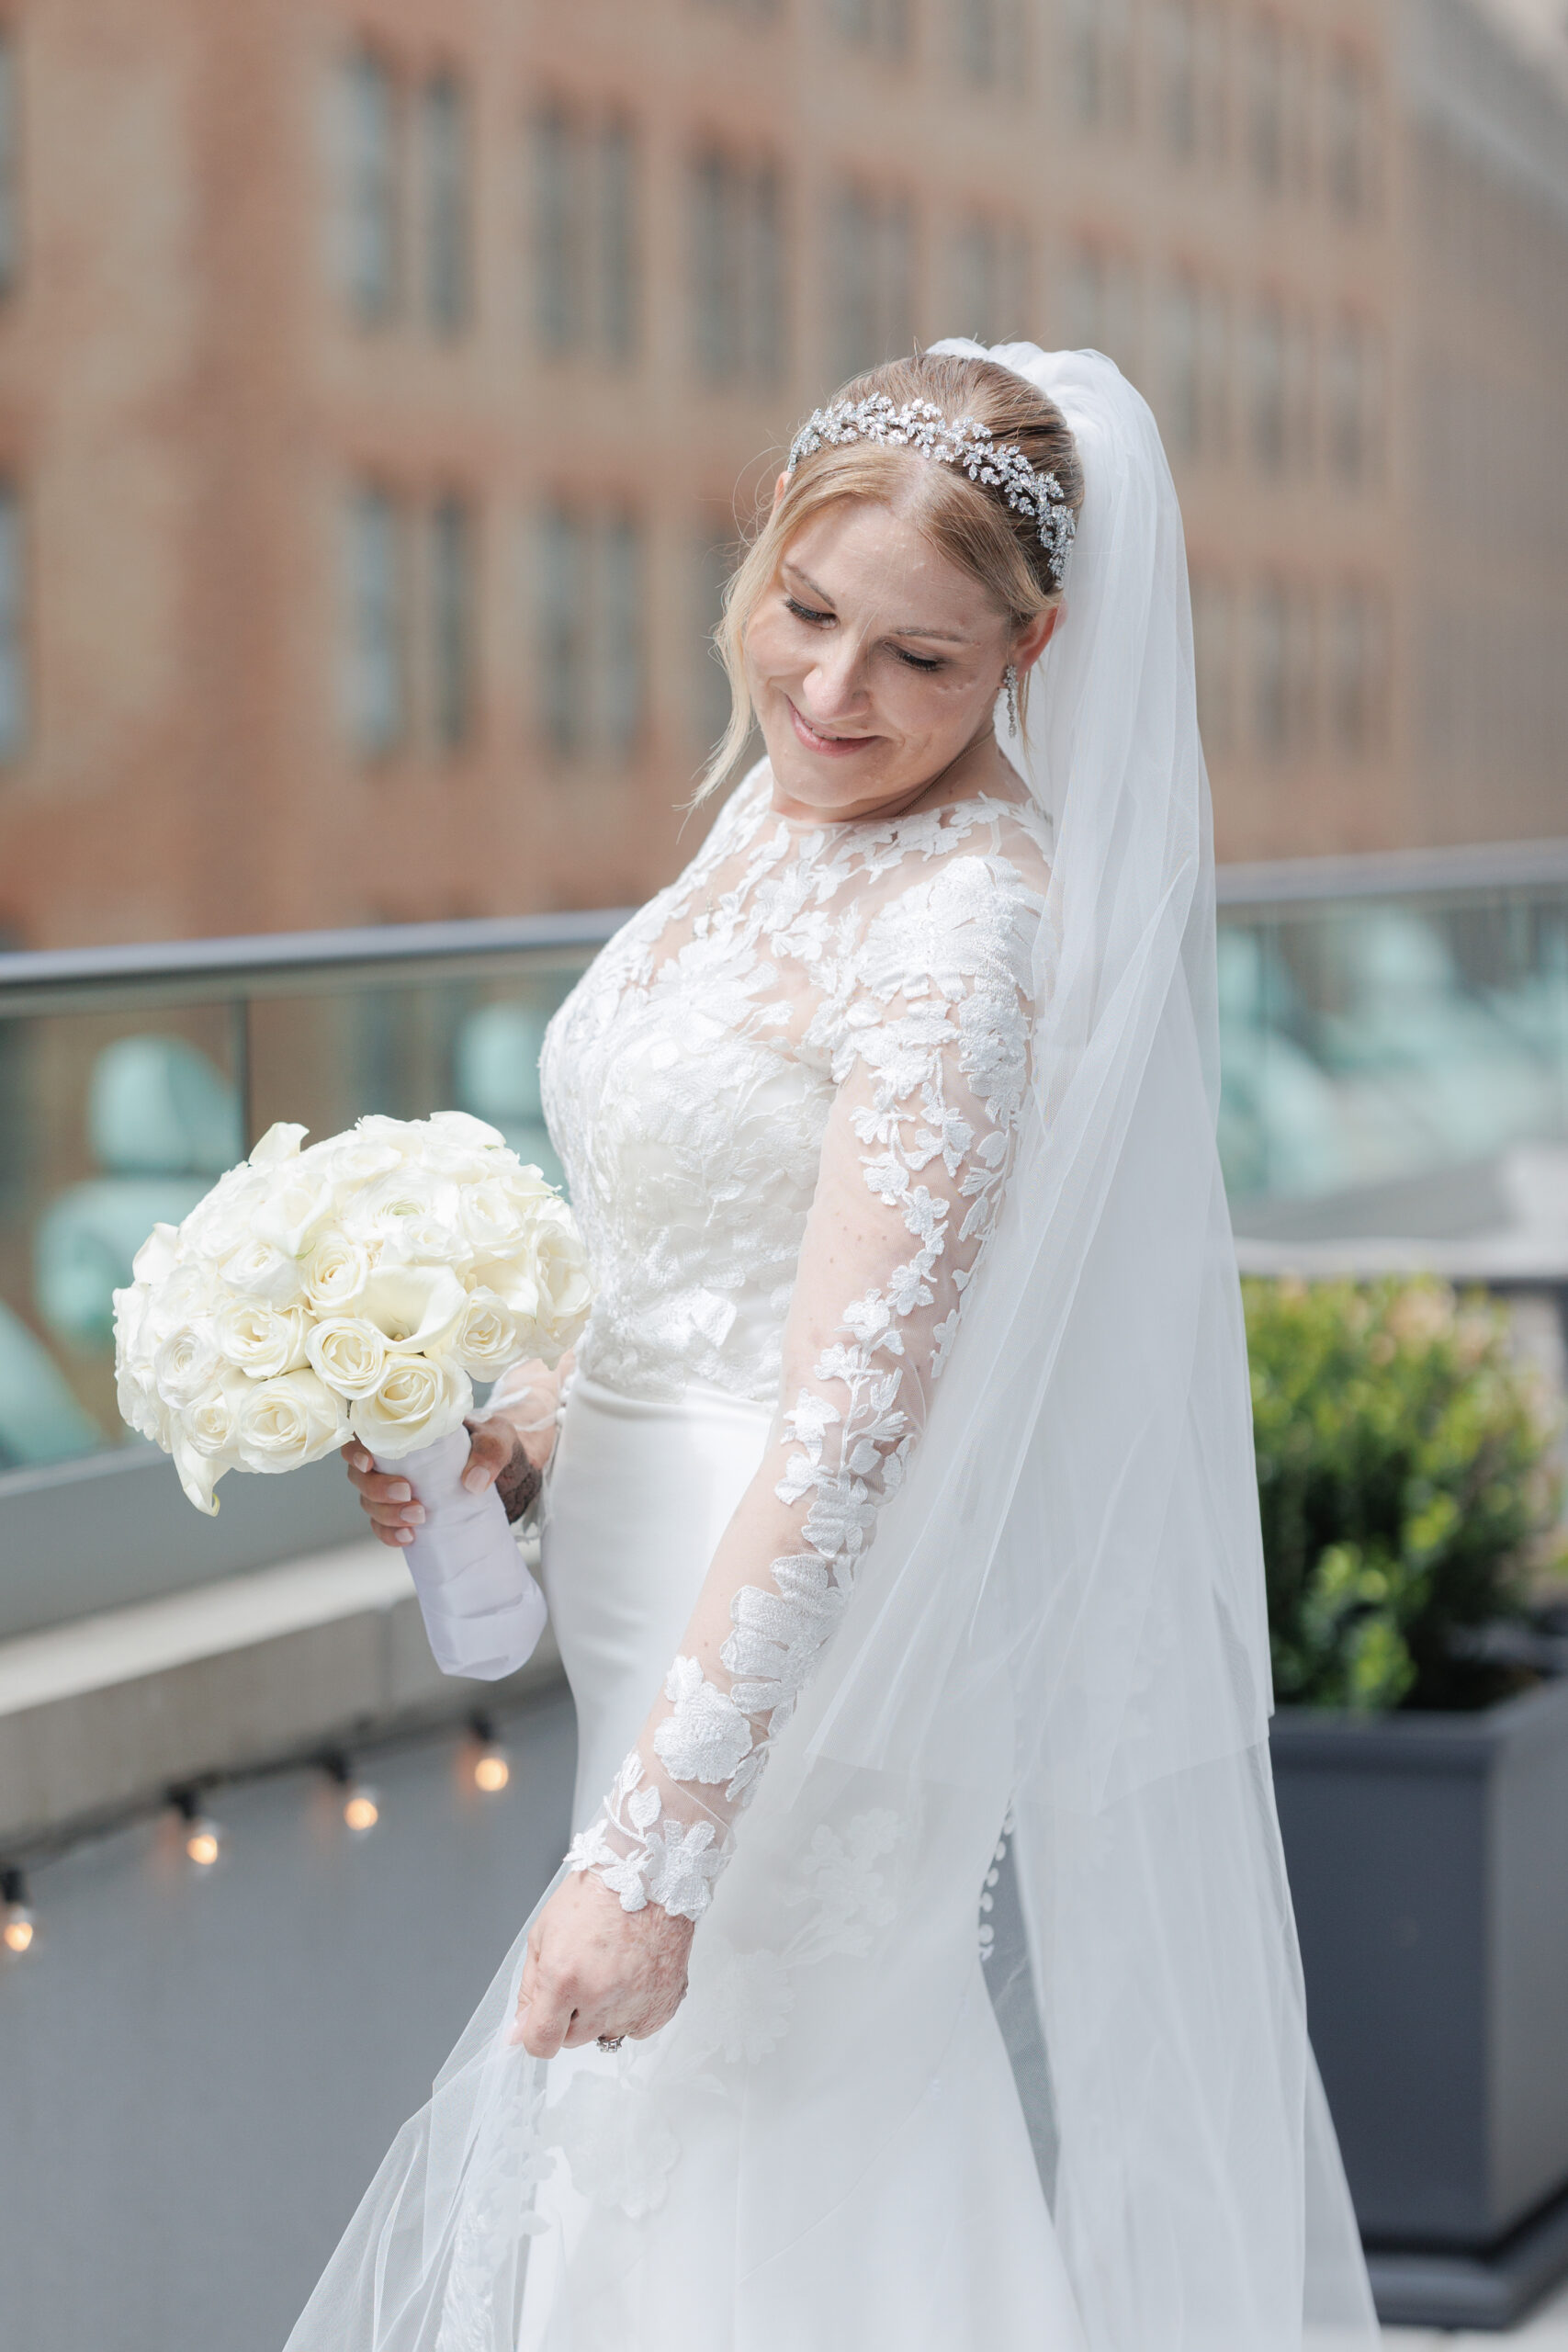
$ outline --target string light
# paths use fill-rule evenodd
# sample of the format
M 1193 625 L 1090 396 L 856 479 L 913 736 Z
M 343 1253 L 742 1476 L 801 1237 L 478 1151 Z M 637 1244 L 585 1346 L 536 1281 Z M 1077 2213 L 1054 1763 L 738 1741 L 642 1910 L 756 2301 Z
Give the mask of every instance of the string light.
M 350 1831 L 359 1837 L 367 1836 L 375 1829 L 380 1819 L 381 1802 L 378 1791 L 355 1777 L 348 1758 L 341 1753 L 333 1753 L 322 1761 L 329 1777 L 344 1790 L 343 1818 Z
M 478 1752 L 472 1759 L 471 1774 L 474 1784 L 483 1794 L 495 1794 L 506 1790 L 512 1776 L 511 1762 L 506 1751 L 497 1740 L 491 1719 L 487 1715 L 476 1713 L 470 1720 L 470 1726 L 478 1746 Z
M 381 1822 L 382 1798 L 379 1790 L 357 1778 L 344 1751 L 308 1749 L 206 1775 L 201 1785 L 172 1788 L 156 1797 L 133 1800 L 107 1819 L 102 1815 L 27 1849 L 31 1868 L 62 1860 L 87 1838 L 99 1838 L 111 1829 L 124 1829 L 170 1809 L 178 1816 L 182 1845 L 193 1869 L 200 1875 L 212 1871 L 227 1853 L 228 1832 L 202 1809 L 202 1799 L 218 1787 L 264 1782 L 302 1770 L 321 1770 L 341 1792 L 344 1824 L 356 1838 L 369 1835 Z M 19 1865 L 0 1863 L 0 1954 L 23 1955 L 36 1949 L 37 1919 L 29 1902 L 27 1874 Z M 469 1716 L 463 1760 L 476 1788 L 489 1796 L 510 1786 L 513 1763 L 488 1713 Z M 364 1743 L 372 1748 L 398 1750 L 450 1736 L 456 1727 L 449 1717 L 443 1722 L 392 1726 Z
M 11 1953 L 19 1956 L 28 1952 L 33 1945 L 36 1932 L 35 1917 L 27 1899 L 28 1890 L 24 1873 L 18 1869 L 6 1869 L 0 1873 L 0 1940 Z
M 184 1845 L 187 1858 L 197 1870 L 205 1871 L 215 1866 L 221 1857 L 225 1833 L 218 1823 L 201 1812 L 197 1792 L 190 1790 L 172 1792 L 171 1802 L 185 1825 Z

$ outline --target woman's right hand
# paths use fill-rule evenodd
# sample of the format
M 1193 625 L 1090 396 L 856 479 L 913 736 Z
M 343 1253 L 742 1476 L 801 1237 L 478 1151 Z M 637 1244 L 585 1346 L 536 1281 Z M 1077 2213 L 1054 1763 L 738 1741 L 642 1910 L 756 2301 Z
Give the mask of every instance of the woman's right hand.
M 517 1430 L 503 1412 L 468 1423 L 471 1437 L 469 1455 L 463 1473 L 463 1485 L 475 1493 L 494 1486 L 500 1490 L 509 1519 L 519 1518 L 537 1494 L 541 1480 Z M 369 1452 L 358 1440 L 351 1440 L 341 1450 L 348 1473 L 378 1539 L 394 1549 L 411 1544 L 426 1514 L 408 1478 L 394 1471 L 378 1471 Z

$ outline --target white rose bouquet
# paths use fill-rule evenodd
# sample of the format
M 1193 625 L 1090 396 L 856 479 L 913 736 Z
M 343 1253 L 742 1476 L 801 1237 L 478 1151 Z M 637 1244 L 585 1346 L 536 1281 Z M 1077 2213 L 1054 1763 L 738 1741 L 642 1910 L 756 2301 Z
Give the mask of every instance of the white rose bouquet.
M 354 1130 L 300 1150 L 304 1127 L 275 1124 L 243 1164 L 227 1173 L 177 1227 L 160 1224 L 136 1257 L 133 1285 L 115 1294 L 118 1400 L 125 1420 L 172 1455 L 190 1501 L 215 1514 L 217 1484 L 230 1468 L 275 1474 L 319 1460 L 355 1435 L 384 1469 L 395 1464 L 418 1492 L 427 1516 L 407 1553 L 436 1657 L 447 1671 L 491 1677 L 513 1670 L 532 1652 L 544 1621 L 544 1600 L 527 1574 L 494 1489 L 471 1497 L 460 1487 L 474 1378 L 491 1379 L 525 1356 L 554 1363 L 581 1330 L 591 1297 L 584 1252 L 569 1208 L 537 1169 L 522 1165 L 495 1129 L 462 1113 L 441 1113 L 423 1122 L 368 1115 Z

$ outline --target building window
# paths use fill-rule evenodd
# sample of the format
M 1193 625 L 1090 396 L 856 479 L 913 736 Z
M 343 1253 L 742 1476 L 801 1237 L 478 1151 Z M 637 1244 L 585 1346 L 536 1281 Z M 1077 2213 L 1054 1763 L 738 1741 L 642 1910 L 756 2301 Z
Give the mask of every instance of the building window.
M 1256 592 L 1253 614 L 1252 683 L 1253 734 L 1257 746 L 1270 756 L 1284 756 L 1289 742 L 1289 703 L 1287 675 L 1288 612 L 1285 593 L 1278 583 L 1266 583 Z
M 784 344 L 782 187 L 778 172 L 769 164 L 754 165 L 712 152 L 694 164 L 690 187 L 694 355 L 698 372 L 714 385 L 771 384 L 782 371 Z
M 622 511 L 607 514 L 558 503 L 544 510 L 538 528 L 536 665 L 541 732 L 557 758 L 567 763 L 594 758 L 622 763 L 635 756 L 643 732 L 645 707 L 645 586 L 642 529 L 637 518 Z
M 1381 468 L 1381 358 L 1374 333 L 1353 318 L 1339 321 L 1329 342 L 1325 403 L 1329 458 L 1334 472 L 1346 485 L 1355 487 L 1375 479 Z
M 9 294 L 16 287 L 20 270 L 20 133 L 15 38 L 7 28 L 0 26 L 0 299 Z
M 1325 168 L 1330 204 L 1343 219 L 1359 219 L 1376 209 L 1378 170 L 1376 153 L 1377 107 L 1371 74 L 1363 60 L 1352 52 L 1339 51 L 1329 64 L 1325 94 Z
M 603 126 L 598 135 L 598 177 L 597 233 L 600 300 L 600 347 L 613 360 L 623 364 L 633 356 L 637 345 L 639 300 L 636 218 L 637 165 L 635 139 L 630 125 L 614 119 Z
M 1028 337 L 1032 324 L 1028 241 L 1021 228 L 976 216 L 959 229 L 953 246 L 953 311 L 963 333 L 986 345 Z
M 914 222 L 909 203 L 852 187 L 840 192 L 832 209 L 830 232 L 832 298 L 831 371 L 840 382 L 893 357 L 908 355 L 914 340 Z
M 549 352 L 588 354 L 621 365 L 635 356 L 639 331 L 638 156 L 631 125 L 615 117 L 594 126 L 551 106 L 541 110 L 532 125 L 535 319 L 539 342 Z
M 1185 160 L 1195 154 L 1198 141 L 1198 43 L 1196 0 L 1164 0 L 1159 17 L 1160 54 L 1160 119 L 1165 146 L 1173 156 Z
M 1201 151 L 1211 164 L 1223 164 L 1229 155 L 1231 143 L 1230 16 L 1224 0 L 1201 0 L 1195 28 L 1195 76 L 1197 87 L 1198 138 Z
M 888 57 L 902 57 L 908 53 L 909 43 L 909 0 L 833 0 L 834 17 L 840 35 L 849 44 L 876 51 Z
M 963 77 L 976 86 L 1021 89 L 1025 73 L 1025 28 L 1021 0 L 954 0 L 957 62 Z
M 1266 474 L 1278 475 L 1284 469 L 1286 443 L 1285 334 L 1282 309 L 1278 302 L 1269 299 L 1258 306 L 1252 322 L 1250 336 L 1250 398 L 1252 454 L 1258 469 Z
M 24 525 L 19 496 L 14 484 L 0 479 L 0 761 L 15 761 L 25 748 L 28 729 L 26 558 Z
M 1087 247 L 1077 255 L 1068 269 L 1064 291 L 1068 345 L 1099 349 L 1111 358 L 1130 380 L 1135 380 L 1139 370 L 1141 294 L 1135 267 L 1128 259 Z
M 1232 394 L 1233 374 L 1230 304 L 1224 293 L 1211 287 L 1201 294 L 1199 325 L 1201 409 L 1201 440 L 1203 453 L 1213 459 L 1228 456 L 1232 438 Z
M 397 311 L 400 293 L 400 148 L 399 96 L 390 67 L 377 51 L 362 49 L 345 60 L 340 69 L 338 97 L 341 172 L 340 274 L 344 298 L 356 319 L 367 327 L 385 323 Z
M 694 678 L 693 713 L 695 740 L 705 753 L 716 745 L 728 725 L 731 707 L 729 682 L 714 638 L 723 616 L 723 596 L 739 553 L 732 539 L 699 538 L 694 555 L 694 596 L 697 623 L 693 640 L 700 649 Z
M 1316 446 L 1315 340 L 1311 318 L 1297 311 L 1287 319 L 1284 341 L 1284 457 L 1287 470 L 1299 477 L 1308 476 L 1314 469 Z
M 1315 732 L 1315 608 L 1310 591 L 1303 588 L 1290 589 L 1279 582 L 1266 582 L 1258 587 L 1253 607 L 1252 691 L 1254 740 L 1260 750 L 1272 758 L 1292 757 L 1309 749 Z
M 419 113 L 423 208 L 424 300 L 427 322 L 437 334 L 447 337 L 457 335 L 470 321 L 472 300 L 470 151 L 469 107 L 466 90 L 456 74 L 445 69 L 429 78 L 419 94 Z
M 440 499 L 430 517 L 429 552 L 431 720 L 434 740 L 442 751 L 457 751 L 470 740 L 474 729 L 476 668 L 476 560 L 474 522 L 469 505 L 457 495 Z
M 1168 288 L 1164 307 L 1164 346 L 1162 424 L 1167 447 L 1177 456 L 1191 458 L 1200 454 L 1203 438 L 1203 410 L 1199 295 L 1192 282 L 1179 277 Z
M 1067 0 L 1067 85 L 1073 114 L 1083 124 L 1126 130 L 1134 117 L 1132 0 Z
M 625 763 L 635 754 L 643 728 L 644 698 L 643 665 L 645 591 L 641 531 L 635 518 L 624 513 L 611 515 L 602 526 L 600 553 L 600 616 L 602 634 L 602 670 L 598 705 L 601 741 L 611 758 Z
M 1330 695 L 1331 719 L 1336 748 L 1345 760 L 1355 763 L 1379 749 L 1383 741 L 1387 665 L 1386 623 L 1382 599 L 1359 586 L 1342 591 L 1336 600 L 1332 625 Z
M 1249 44 L 1247 101 L 1247 143 L 1251 174 L 1257 186 L 1269 193 L 1278 192 L 1283 183 L 1285 141 L 1283 56 L 1280 24 L 1271 17 L 1264 16 L 1253 21 Z
M 406 591 L 403 517 L 398 502 L 380 486 L 363 485 L 350 496 L 345 526 L 345 638 L 343 671 L 343 713 L 351 741 L 365 757 L 383 757 L 405 740 L 408 721 Z
M 1200 578 L 1192 584 L 1192 613 L 1200 730 L 1207 758 L 1217 761 L 1229 756 L 1234 745 L 1234 690 L 1233 599 L 1228 585 L 1210 578 Z

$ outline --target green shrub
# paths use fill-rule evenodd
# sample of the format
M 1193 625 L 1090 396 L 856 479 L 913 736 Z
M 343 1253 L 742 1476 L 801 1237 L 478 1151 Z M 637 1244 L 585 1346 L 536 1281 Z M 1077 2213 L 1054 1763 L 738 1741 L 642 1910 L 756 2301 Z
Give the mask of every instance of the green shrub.
M 1556 1519 L 1560 1494 L 1551 1461 L 1555 1418 L 1539 1379 L 1510 1355 L 1506 1311 L 1427 1278 L 1309 1284 L 1250 1279 L 1244 1285 L 1275 1685 L 1280 1702 L 1372 1710 L 1483 1705 L 1517 1683 L 1518 1676 L 1465 1653 L 1464 1633 L 1523 1614 L 1532 1555 Z

